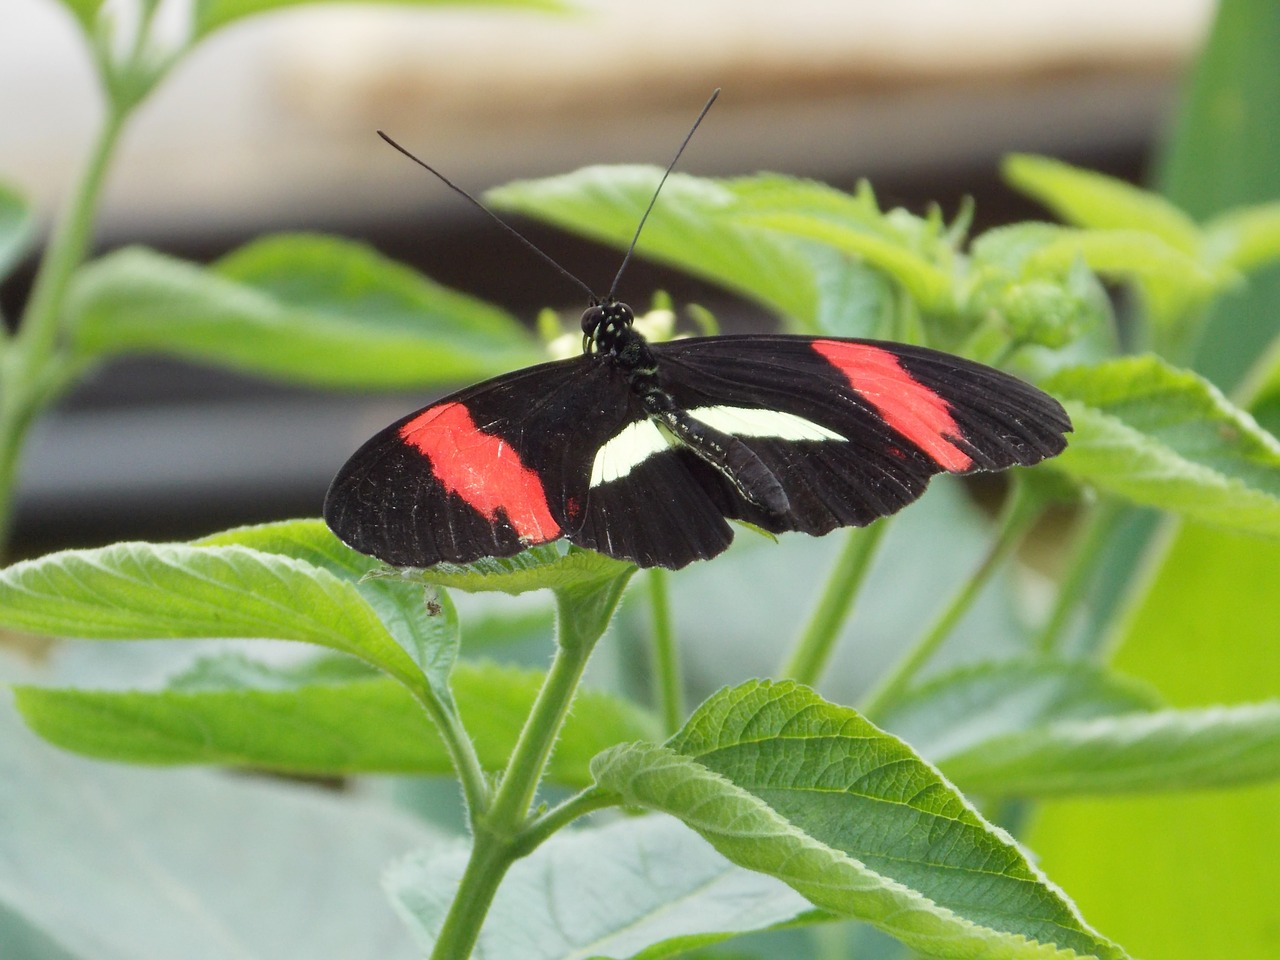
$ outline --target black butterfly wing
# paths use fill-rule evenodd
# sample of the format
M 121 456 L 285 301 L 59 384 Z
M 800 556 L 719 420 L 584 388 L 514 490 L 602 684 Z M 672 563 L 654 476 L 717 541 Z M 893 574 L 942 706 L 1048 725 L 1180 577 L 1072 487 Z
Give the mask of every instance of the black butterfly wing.
M 678 569 L 695 560 L 708 559 L 724 551 L 733 539 L 733 528 L 724 520 L 729 514 L 714 479 L 705 475 L 709 468 L 690 451 L 671 445 L 665 450 L 631 467 L 623 479 L 589 486 L 586 509 L 578 527 L 568 534 L 572 543 L 647 567 L 656 566 Z M 645 417 L 632 420 L 624 429 L 646 428 L 659 432 Z
M 464 563 L 488 556 L 511 556 L 533 545 L 565 537 L 576 544 L 643 565 L 681 566 L 725 550 L 733 535 L 718 501 L 697 473 L 702 462 L 680 450 L 638 466 L 623 483 L 598 492 L 589 486 L 595 454 L 612 435 L 649 422 L 623 371 L 606 359 L 594 356 L 540 365 L 476 385 L 404 417 L 374 436 L 351 457 L 330 486 L 324 506 L 324 519 L 339 538 L 353 548 L 396 566 L 424 567 L 443 561 Z
M 937 351 L 882 342 L 779 336 L 697 338 L 653 346 L 665 391 L 693 418 L 745 446 L 783 488 L 786 510 L 765 508 L 762 497 L 751 498 L 721 470 L 679 445 L 640 460 L 641 450 L 613 471 L 617 479 L 591 483 L 592 504 L 600 504 L 606 516 L 621 509 L 628 493 L 642 494 L 646 503 L 662 499 L 656 483 L 696 483 L 721 515 L 750 522 L 774 532 L 797 530 L 819 536 L 839 526 L 864 525 L 919 498 L 931 476 L 941 472 L 964 473 L 1038 462 L 1063 450 L 1070 422 L 1060 405 L 1048 395 L 1008 374 Z M 677 567 L 704 554 L 691 554 L 680 526 L 679 503 L 702 503 L 685 492 L 665 514 L 646 534 L 651 544 L 645 562 Z
M 558 539 L 578 526 L 587 501 L 590 464 L 594 449 L 633 414 L 636 401 L 619 370 L 594 358 L 582 357 L 530 367 L 474 386 L 406 416 L 374 436 L 352 456 L 329 487 L 323 517 L 336 535 L 351 547 L 396 566 L 425 567 L 442 561 L 469 562 L 484 556 L 511 556 L 530 546 Z

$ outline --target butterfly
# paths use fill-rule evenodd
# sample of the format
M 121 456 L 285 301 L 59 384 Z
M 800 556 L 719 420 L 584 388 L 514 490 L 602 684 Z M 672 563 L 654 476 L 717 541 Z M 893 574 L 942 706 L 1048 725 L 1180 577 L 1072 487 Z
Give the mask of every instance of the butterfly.
M 732 519 L 775 533 L 795 530 L 818 536 L 840 527 L 866 525 L 918 499 L 932 476 L 1035 464 L 1062 451 L 1072 424 L 1059 402 L 1036 388 L 999 370 L 934 350 L 885 341 L 789 335 L 713 336 L 651 344 L 634 326 L 634 311 L 614 296 L 622 268 L 608 297 L 592 299 L 582 318 L 583 355 L 529 367 L 470 387 L 409 414 L 372 437 L 342 467 L 326 495 L 323 518 L 347 545 L 395 566 L 420 567 L 511 555 L 559 539 L 646 567 L 678 568 L 723 552 L 733 539 Z M 479 203 L 420 160 L 407 154 L 474 203 Z

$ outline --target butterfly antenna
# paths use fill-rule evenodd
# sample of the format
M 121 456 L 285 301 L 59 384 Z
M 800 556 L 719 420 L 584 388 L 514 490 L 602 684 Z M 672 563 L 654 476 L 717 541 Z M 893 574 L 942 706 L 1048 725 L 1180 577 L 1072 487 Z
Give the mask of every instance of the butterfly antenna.
M 593 304 L 600 302 L 593 291 L 582 281 L 567 270 L 546 253 L 465 190 L 453 182 L 443 174 L 398 143 L 383 131 L 377 131 L 381 138 L 398 151 L 429 172 L 484 213 L 526 247 L 549 264 L 563 276 L 585 291 Z
M 701 122 L 721 92 L 720 88 L 716 88 L 698 115 L 672 160 L 666 169 L 639 223 L 610 289 L 606 302 L 613 301 L 622 276 L 632 256 L 642 230 L 649 215 L 666 180 L 690 141 Z

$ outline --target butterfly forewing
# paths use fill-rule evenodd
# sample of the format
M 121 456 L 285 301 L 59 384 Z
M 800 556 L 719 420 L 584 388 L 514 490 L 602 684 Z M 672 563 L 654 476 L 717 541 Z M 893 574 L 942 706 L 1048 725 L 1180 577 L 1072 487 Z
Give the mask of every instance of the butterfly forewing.
M 579 522 L 587 499 L 590 462 L 596 447 L 638 407 L 622 376 L 612 367 L 583 357 L 534 366 L 469 388 L 404 417 L 372 438 L 351 457 L 331 485 L 323 512 L 329 527 L 347 544 L 393 565 L 423 567 L 443 561 L 468 562 L 486 556 L 510 556 L 532 545 L 565 537 Z
M 677 567 L 723 549 L 729 539 L 713 521 L 715 515 L 747 521 L 773 532 L 800 531 L 818 536 L 841 526 L 860 526 L 899 510 L 922 495 L 930 476 L 1035 463 L 1062 450 L 1070 423 L 1060 405 L 1042 392 L 1000 371 L 931 350 L 879 342 L 778 336 L 746 336 L 683 340 L 651 347 L 660 364 L 662 386 L 685 412 L 745 445 L 782 485 L 788 509 L 771 511 L 722 472 L 678 444 L 657 447 L 630 472 L 593 484 L 586 528 L 612 531 L 612 545 L 598 535 L 587 545 L 609 552 L 636 527 L 643 527 L 644 551 L 625 555 L 641 563 Z
M 935 350 L 882 341 L 781 336 L 736 336 L 684 340 L 653 346 L 674 397 L 687 405 L 707 405 L 718 397 L 737 405 L 791 412 L 832 429 L 872 455 L 890 453 L 889 465 L 907 448 L 920 453 L 930 473 L 1001 469 L 1017 464 L 1030 465 L 1062 451 L 1071 423 L 1060 403 L 1028 383 L 996 369 Z

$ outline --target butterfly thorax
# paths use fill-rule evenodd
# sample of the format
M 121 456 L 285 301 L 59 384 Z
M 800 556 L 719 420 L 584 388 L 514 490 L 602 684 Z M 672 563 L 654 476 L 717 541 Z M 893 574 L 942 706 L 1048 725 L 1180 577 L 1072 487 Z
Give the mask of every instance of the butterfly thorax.
M 638 398 L 647 417 L 657 423 L 677 444 L 686 448 L 720 472 L 750 502 L 776 515 L 784 515 L 789 508 L 788 500 L 776 476 L 742 441 L 696 419 L 680 406 L 662 384 L 656 358 L 644 337 L 633 328 L 634 316 L 628 305 L 615 301 L 590 306 L 582 317 L 585 350 L 616 366 L 625 372 L 631 390 Z
M 657 362 L 646 340 L 634 327 L 634 315 L 629 306 L 616 300 L 593 305 L 584 312 L 581 322 L 584 338 L 584 353 L 593 354 L 622 369 L 627 375 L 633 390 L 642 397 L 659 389 L 657 377 Z

